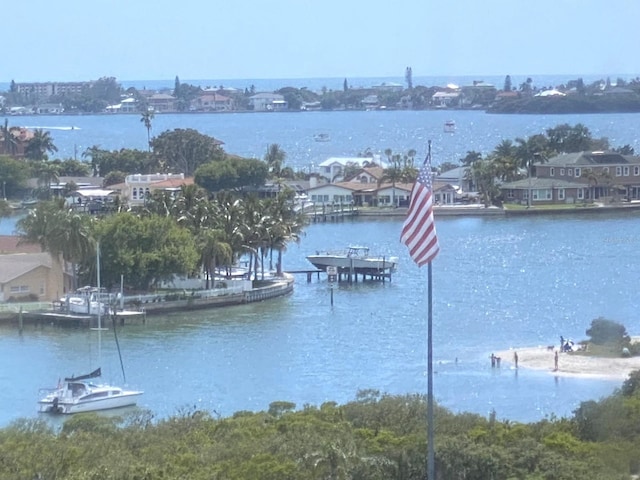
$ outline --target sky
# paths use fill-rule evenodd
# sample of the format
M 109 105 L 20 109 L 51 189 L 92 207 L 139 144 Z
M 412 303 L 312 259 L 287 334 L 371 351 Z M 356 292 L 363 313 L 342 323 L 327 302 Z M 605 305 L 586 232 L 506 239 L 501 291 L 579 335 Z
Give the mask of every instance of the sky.
M 289 0 L 213 2 L 209 0 L 151 1 L 131 0 L 33 0 L 24 5 L 22 21 L 3 22 L 3 37 L 6 43 L 0 73 L 0 82 L 85 81 L 107 76 L 119 80 L 214 79 L 402 77 L 409 66 L 414 76 L 504 75 L 625 74 L 631 78 L 640 75 L 640 37 L 637 25 L 640 14 L 640 0 L 535 0 L 438 0 L 355 1 L 351 0 Z

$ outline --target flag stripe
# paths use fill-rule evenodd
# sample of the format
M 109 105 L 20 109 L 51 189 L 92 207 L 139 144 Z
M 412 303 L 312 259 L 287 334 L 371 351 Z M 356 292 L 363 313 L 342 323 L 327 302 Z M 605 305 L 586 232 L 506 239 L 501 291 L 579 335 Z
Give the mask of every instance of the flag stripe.
M 433 206 L 431 172 L 430 156 L 429 152 L 412 190 L 409 209 L 401 233 L 401 241 L 408 247 L 410 256 L 418 266 L 422 266 L 432 261 L 439 252 L 439 247 L 433 214 Z

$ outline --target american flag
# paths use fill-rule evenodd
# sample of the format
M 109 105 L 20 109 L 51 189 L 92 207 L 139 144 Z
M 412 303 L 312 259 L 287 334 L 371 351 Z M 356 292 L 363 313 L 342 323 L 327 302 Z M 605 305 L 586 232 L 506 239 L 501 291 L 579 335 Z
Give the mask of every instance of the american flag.
M 430 146 L 429 152 L 421 169 L 412 190 L 410 206 L 401 233 L 401 240 L 408 248 L 411 257 L 420 267 L 432 261 L 439 252 L 439 244 L 437 238 L 433 212 L 432 180 Z

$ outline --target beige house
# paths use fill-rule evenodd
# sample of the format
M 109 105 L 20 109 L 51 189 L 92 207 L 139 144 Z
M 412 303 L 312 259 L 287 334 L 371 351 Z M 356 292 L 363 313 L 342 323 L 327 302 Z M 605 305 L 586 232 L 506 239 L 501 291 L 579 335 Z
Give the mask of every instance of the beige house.
M 190 185 L 194 183 L 193 178 L 185 178 L 184 174 L 136 174 L 125 177 L 125 183 L 113 186 L 112 188 L 120 190 L 124 201 L 130 206 L 143 206 L 147 197 L 155 191 L 161 191 L 178 192 L 183 185 Z
M 40 252 L 39 246 L 34 244 L 18 245 L 19 237 L 13 236 L 0 236 L 0 303 L 14 300 L 29 301 L 55 301 L 72 289 L 72 277 L 70 265 L 63 265 L 58 261 L 54 260 L 48 252 Z

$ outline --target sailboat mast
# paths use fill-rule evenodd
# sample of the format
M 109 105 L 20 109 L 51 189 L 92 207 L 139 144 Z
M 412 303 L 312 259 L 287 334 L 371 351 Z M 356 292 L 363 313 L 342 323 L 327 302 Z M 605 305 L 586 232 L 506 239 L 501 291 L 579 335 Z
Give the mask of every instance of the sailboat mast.
M 98 312 L 98 328 L 100 331 L 101 327 L 101 287 L 100 276 L 101 278 L 100 269 L 100 244 L 101 243 L 97 242 L 97 247 L 96 251 L 97 255 L 96 261 L 97 273 L 97 290 Z

